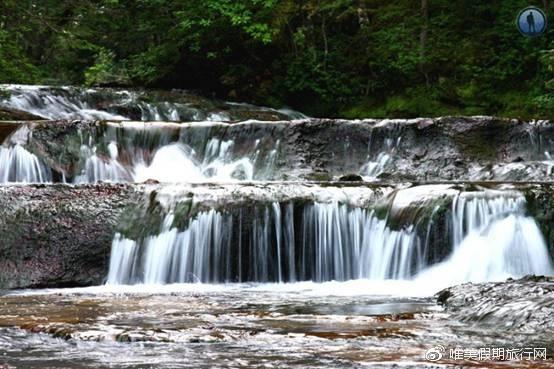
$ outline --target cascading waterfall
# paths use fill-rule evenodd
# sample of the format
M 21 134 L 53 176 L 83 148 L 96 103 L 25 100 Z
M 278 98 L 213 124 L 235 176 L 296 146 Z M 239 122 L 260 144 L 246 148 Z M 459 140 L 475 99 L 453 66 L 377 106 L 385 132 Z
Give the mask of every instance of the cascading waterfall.
M 132 180 L 132 174 L 118 161 L 118 150 L 116 142 L 111 142 L 108 146 L 109 154 L 109 158 L 104 159 L 97 155 L 95 148 L 90 148 L 90 146 L 83 145 L 81 148 L 81 155 L 85 160 L 84 167 L 80 174 L 75 177 L 75 183 L 117 182 L 127 182 Z
M 108 119 L 115 120 L 128 119 L 118 114 L 115 114 L 105 111 L 94 109 L 89 101 L 93 101 L 95 90 L 81 90 L 61 87 L 53 89 L 43 86 L 34 86 L 2 85 L 0 89 L 11 94 L 3 103 L 2 105 L 30 113 L 48 119 Z
M 160 233 L 140 241 L 129 240 L 118 234 L 113 241 L 108 284 L 207 282 L 290 282 L 310 280 L 321 282 L 334 280 L 341 281 L 356 279 L 384 280 L 389 279 L 414 279 L 428 284 L 490 280 L 528 274 L 552 274 L 552 268 L 544 240 L 534 220 L 524 215 L 525 201 L 523 196 L 513 193 L 502 194 L 492 191 L 474 193 L 462 193 L 454 199 L 452 205 L 453 253 L 443 262 L 430 266 L 426 258 L 429 247 L 412 226 L 399 230 L 390 230 L 386 221 L 376 217 L 373 211 L 334 203 L 312 203 L 299 208 L 292 203 L 282 204 L 276 203 L 263 207 L 257 207 L 247 217 L 242 208 L 238 213 L 211 210 L 202 212 L 190 221 L 185 230 L 179 230 L 174 225 L 174 213 L 167 214 Z
M 17 143 L 16 145 L 9 147 L 0 147 L 0 183 L 42 183 L 51 181 L 51 176 L 49 171 L 40 161 L 36 156 L 28 151 Z
M 479 230 L 489 225 L 494 221 L 505 217 L 510 214 L 523 214 L 525 210 L 525 199 L 520 193 L 514 192 L 500 192 L 491 190 L 482 192 L 465 192 L 455 197 L 452 203 L 452 243 L 454 247 L 459 246 L 468 234 Z
M 157 121 L 215 121 L 226 122 L 239 120 L 242 112 L 267 113 L 281 119 L 305 119 L 306 115 L 287 109 L 274 109 L 245 104 L 222 102 L 214 104 L 197 96 L 189 97 L 175 93 L 175 97 L 184 101 L 161 101 L 153 102 L 146 91 L 131 91 L 115 89 L 88 89 L 72 87 L 25 86 L 20 85 L 0 85 L 0 91 L 10 95 L 4 99 L 0 99 L 0 105 L 26 112 L 48 119 L 128 120 Z M 187 101 L 195 102 L 202 101 L 205 106 L 201 108 Z
M 21 126 L 7 138 L 0 148 L 0 183 L 43 183 L 51 181 L 51 173 L 48 167 L 43 164 L 37 156 L 24 148 L 23 145 L 27 140 L 29 132 L 26 126 Z
M 388 137 L 384 138 L 384 146 L 378 152 L 376 156 L 372 154 L 373 134 L 373 130 L 371 133 L 368 144 L 368 152 L 367 163 L 362 166 L 360 173 L 364 178 L 365 180 L 370 181 L 375 179 L 387 169 L 391 164 L 393 160 L 393 156 L 396 150 L 400 145 L 402 138 L 399 134 L 398 127 L 393 123 L 386 121 L 382 121 L 381 126 L 389 124 L 391 128 L 388 128 Z
M 201 160 L 197 154 L 192 148 L 185 144 L 177 142 L 162 146 L 155 150 L 150 161 L 144 160 L 145 154 L 142 150 L 138 150 L 129 158 L 130 162 L 123 164 L 119 158 L 119 152 L 117 143 L 112 141 L 108 145 L 109 156 L 100 157 L 96 152 L 96 148 L 89 145 L 83 145 L 81 149 L 81 156 L 84 162 L 84 166 L 79 175 L 75 177 L 75 183 L 116 182 L 143 182 L 147 180 L 155 180 L 168 183 L 189 182 L 251 180 L 255 178 L 255 166 L 259 156 L 259 149 L 246 156 L 235 158 L 231 151 L 234 141 L 223 141 L 213 138 L 208 142 L 206 153 Z M 264 163 L 259 169 L 258 177 L 271 176 L 275 163 L 278 148 L 271 150 Z
M 212 210 L 200 213 L 192 220 L 183 232 L 173 227 L 174 214 L 166 216 L 161 233 L 139 242 L 126 239 L 118 234 L 113 242 L 108 284 L 154 283 L 247 281 L 266 282 L 323 281 L 367 278 L 379 280 L 408 278 L 423 268 L 423 248 L 418 237 L 412 229 L 397 231 L 389 230 L 385 221 L 377 218 L 372 211 L 334 203 L 328 204 L 316 203 L 305 207 L 301 212 L 299 229 L 295 224 L 295 210 L 292 203 L 284 204 L 274 203 L 269 206 L 256 209 L 252 219 L 239 215 L 238 229 L 234 229 L 233 215 Z
M 465 193 L 456 198 L 453 203 L 453 235 L 454 251 L 445 261 L 433 266 L 419 275 L 416 280 L 426 283 L 435 284 L 441 287 L 467 282 L 499 281 L 511 277 L 521 277 L 528 274 L 549 275 L 554 272 L 546 244 L 535 219 L 525 216 L 525 198 L 520 194 L 506 194 L 490 198 L 487 191 L 483 197 L 475 197 L 475 193 Z

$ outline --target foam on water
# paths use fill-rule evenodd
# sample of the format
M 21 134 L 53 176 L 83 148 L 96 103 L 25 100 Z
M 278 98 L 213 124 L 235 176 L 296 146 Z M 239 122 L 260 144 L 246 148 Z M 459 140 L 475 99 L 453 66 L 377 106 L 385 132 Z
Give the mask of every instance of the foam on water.
M 293 294 L 301 296 L 391 296 L 422 297 L 431 296 L 438 291 L 430 285 L 410 280 L 389 280 L 379 281 L 364 279 L 357 280 L 320 282 L 307 281 L 286 283 L 222 283 L 218 284 L 196 283 L 150 284 L 119 285 L 107 284 L 99 286 L 72 288 L 24 290 L 11 291 L 6 295 L 44 295 L 51 294 L 70 295 L 74 294 L 85 295 L 122 294 L 145 295 L 156 294 L 191 294 L 240 293 L 251 292 L 258 293 Z
M 212 138 L 208 144 L 207 152 L 202 159 L 189 145 L 177 142 L 161 146 L 153 151 L 151 159 L 145 160 L 145 150 L 136 149 L 128 156 L 125 164 L 120 161 L 117 142 L 111 142 L 108 146 L 109 156 L 99 156 L 95 146 L 83 145 L 81 149 L 81 155 L 84 165 L 79 175 L 75 177 L 75 183 L 118 182 L 143 182 L 149 180 L 154 180 L 164 183 L 226 182 L 238 180 L 254 180 L 254 164 L 257 160 L 258 152 L 254 152 L 249 156 L 235 158 L 231 151 L 233 145 L 232 141 L 221 142 Z M 276 152 L 274 149 L 269 155 L 264 167 L 260 168 L 259 175 L 271 175 L 275 161 Z
M 157 150 L 152 160 L 149 164 L 139 162 L 134 168 L 134 181 L 141 182 L 151 179 L 157 180 L 161 182 L 202 182 L 205 178 L 198 164 L 193 161 L 190 148 L 182 144 L 176 143 L 170 145 L 164 146 Z

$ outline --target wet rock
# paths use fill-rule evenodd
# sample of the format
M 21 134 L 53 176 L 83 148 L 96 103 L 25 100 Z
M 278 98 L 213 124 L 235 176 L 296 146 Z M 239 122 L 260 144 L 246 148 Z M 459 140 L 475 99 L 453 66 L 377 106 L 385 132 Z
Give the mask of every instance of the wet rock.
M 307 180 L 316 181 L 328 181 L 332 180 L 332 176 L 328 173 L 324 172 L 314 172 L 306 175 L 305 177 Z
M 33 135 L 26 147 L 56 171 L 64 171 L 70 180 L 82 166 L 80 154 L 81 145 L 93 142 L 100 156 L 109 158 L 108 144 L 117 136 L 120 156 L 123 162 L 130 159 L 129 147 L 142 149 L 146 153 L 152 153 L 162 145 L 179 140 L 194 149 L 200 161 L 208 143 L 213 139 L 233 142 L 232 153 L 236 159 L 258 152 L 258 158 L 267 158 L 274 149 L 276 159 L 273 167 L 259 179 L 274 179 L 327 181 L 348 173 L 357 174 L 371 161 L 377 161 L 380 153 L 387 153 L 391 158 L 377 179 L 393 181 L 480 180 L 524 181 L 549 179 L 552 175 L 552 166 L 546 162 L 545 152 L 554 151 L 549 142 L 554 142 L 554 129 L 549 122 L 522 122 L 491 117 L 448 117 L 434 119 L 353 121 L 322 119 L 309 119 L 293 121 L 251 121 L 233 124 L 219 123 L 204 125 L 168 123 L 151 123 L 147 134 L 136 135 L 137 129 L 147 127 L 150 123 L 140 123 L 131 129 L 129 124 L 83 121 L 51 121 L 33 125 Z M 266 164 L 263 160 L 258 160 L 258 170 Z M 258 146 L 253 147 L 253 142 L 258 142 Z
M 23 186 L 0 187 L 0 232 L 2 239 L 0 246 L 0 288 L 53 287 L 88 285 L 101 283 L 105 275 L 111 244 L 120 216 L 130 204 L 141 201 L 141 196 L 134 186 L 114 185 L 94 185 L 77 187 L 65 185 L 31 185 Z
M 525 194 L 527 205 L 527 209 L 529 213 L 538 223 L 542 233 L 549 248 L 550 254 L 553 258 L 554 256 L 554 196 L 551 195 L 554 193 L 554 184 L 543 183 L 545 184 L 529 186 L 521 191 Z
M 339 176 L 339 181 L 348 182 L 358 182 L 363 181 L 363 179 L 361 175 L 357 174 L 348 174 L 340 177 Z
M 247 239 L 254 220 L 259 218 L 267 208 L 272 215 L 272 202 L 292 207 L 296 222 L 300 222 L 306 205 L 315 202 L 337 201 L 342 204 L 374 210 L 377 217 L 387 220 L 387 226 L 394 230 L 401 230 L 411 226 L 421 239 L 426 239 L 429 245 L 426 257 L 429 264 L 443 260 L 451 250 L 452 231 L 449 221 L 452 216 L 452 199 L 462 191 L 482 191 L 487 189 L 518 190 L 527 198 L 527 212 L 537 220 L 549 244 L 553 245 L 554 184 L 514 184 L 466 183 L 428 186 L 402 185 L 400 191 L 395 191 L 394 187 L 363 182 L 313 183 L 274 183 L 198 184 L 164 185 L 154 183 L 138 185 L 34 185 L 0 186 L 0 232 L 2 239 L 0 246 L 0 288 L 53 287 L 101 284 L 107 274 L 109 253 L 116 231 L 131 240 L 140 240 L 159 233 L 168 211 L 175 213 L 173 226 L 183 231 L 200 212 L 216 209 L 232 217 L 234 229 L 243 229 L 243 241 Z M 232 237 L 239 237 L 239 232 L 234 232 Z
M 534 276 L 529 276 L 518 280 L 509 279 L 504 282 L 478 283 L 469 283 L 448 288 L 440 292 L 436 296 L 438 303 L 442 304 L 453 317 L 462 321 L 483 325 L 489 325 L 497 328 L 502 327 L 506 329 L 539 332 L 546 332 L 554 330 L 554 322 L 552 318 L 554 314 L 554 277 Z
M 19 124 L 12 122 L 1 122 L 0 120 L 0 142 L 4 142 L 9 136 L 19 128 Z

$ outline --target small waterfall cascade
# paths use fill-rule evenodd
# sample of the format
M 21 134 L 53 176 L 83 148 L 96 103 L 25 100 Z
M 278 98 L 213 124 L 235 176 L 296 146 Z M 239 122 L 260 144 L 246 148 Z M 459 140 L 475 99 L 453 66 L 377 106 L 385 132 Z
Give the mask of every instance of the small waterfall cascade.
M 468 234 L 475 232 L 487 227 L 494 221 L 505 217 L 511 214 L 524 214 L 525 210 L 525 199 L 520 193 L 513 191 L 495 191 L 490 190 L 481 192 L 463 192 L 459 195 L 455 197 L 452 203 L 452 244 L 455 248 L 461 244 Z
M 11 147 L 0 147 L 0 183 L 43 183 L 51 181 L 50 173 L 47 169 L 36 156 L 28 151 L 20 145 L 17 144 Z
M 251 218 L 238 214 L 239 219 L 233 220 L 234 214 L 223 213 L 213 210 L 202 212 L 189 222 L 188 227 L 181 231 L 172 226 L 174 215 L 170 214 L 166 217 L 160 234 L 146 238 L 141 242 L 133 241 L 117 235 L 113 241 L 110 267 L 107 284 L 202 282 L 290 282 L 312 280 L 320 282 L 335 280 L 340 281 L 363 278 L 380 280 L 387 279 L 406 279 L 424 268 L 424 248 L 415 232 L 411 229 L 396 231 L 388 229 L 385 221 L 377 218 L 372 211 L 333 203 L 328 204 L 316 203 L 297 210 L 292 203 L 282 204 L 274 203 L 262 208 L 257 208 Z
M 81 155 L 85 160 L 84 168 L 82 170 L 80 174 L 75 177 L 75 183 L 86 183 L 109 182 L 128 182 L 132 181 L 132 174 L 118 161 L 118 148 L 116 142 L 111 142 L 108 144 L 109 158 L 103 158 L 97 155 L 95 147 L 84 145 L 81 148 Z
M 89 89 L 73 87 L 26 86 L 20 85 L 0 85 L 0 90 L 9 96 L 0 100 L 0 105 L 26 112 L 48 119 L 127 120 L 156 121 L 216 121 L 225 122 L 242 120 L 259 116 L 265 120 L 277 120 L 306 119 L 306 115 L 287 109 L 274 109 L 245 104 L 222 102 L 215 102 L 181 91 L 159 94 L 154 91 L 133 91 L 117 89 Z
M 198 213 L 183 230 L 175 226 L 175 214 L 171 211 L 165 218 L 160 233 L 138 241 L 127 239 L 118 233 L 113 241 L 108 284 L 155 284 L 197 282 L 290 282 L 311 280 L 317 282 L 365 279 L 380 281 L 389 279 L 402 280 L 414 279 L 428 284 L 448 282 L 452 283 L 493 280 L 530 274 L 551 274 L 553 270 L 547 248 L 537 225 L 532 218 L 525 216 L 525 198 L 514 191 L 501 192 L 487 190 L 475 192 L 463 192 L 452 198 L 450 225 L 453 234 L 450 239 L 452 252 L 446 259 L 430 266 L 427 256 L 430 248 L 434 247 L 425 235 L 432 225 L 423 225 L 423 234 L 414 225 L 397 230 L 390 229 L 386 219 L 379 219 L 372 210 L 333 203 L 311 203 L 297 206 L 294 202 L 272 204 L 247 210 L 240 207 L 238 212 L 209 210 Z
M 224 182 L 242 180 L 252 180 L 258 178 L 269 178 L 273 175 L 278 153 L 279 143 L 263 157 L 260 153 L 259 140 L 255 145 L 254 149 L 243 156 L 236 157 L 233 151 L 234 142 L 230 140 L 224 141 L 212 137 L 206 145 L 206 149 L 203 155 L 188 145 L 181 142 L 175 142 L 160 146 L 151 151 L 134 147 L 126 153 L 124 163 L 120 157 L 118 142 L 112 141 L 107 145 L 108 155 L 98 155 L 96 146 L 90 143 L 81 147 L 82 168 L 79 174 L 74 178 L 74 183 L 119 182 L 143 182 L 149 180 L 154 180 L 165 183 Z
M 360 173 L 366 181 L 374 180 L 388 168 L 392 164 L 394 153 L 400 145 L 402 138 L 400 131 L 395 124 L 384 120 L 380 125 L 384 126 L 389 125 L 391 126 L 387 129 L 388 135 L 383 140 L 384 145 L 380 148 L 376 154 L 371 152 L 373 148 L 372 146 L 374 138 L 373 135 L 373 130 L 369 139 L 368 146 L 368 150 L 367 163 L 362 166 Z
M 427 283 L 438 284 L 442 287 L 467 282 L 499 281 L 511 277 L 518 278 L 529 274 L 542 275 L 552 275 L 554 271 L 545 241 L 535 220 L 525 215 L 525 200 L 522 195 L 504 194 L 504 196 L 489 197 L 486 190 L 483 197 L 475 197 L 475 193 L 464 193 L 453 201 L 453 252 L 446 260 L 421 273 L 416 279 Z
M 5 183 L 40 183 L 51 182 L 51 175 L 50 171 L 39 159 L 36 155 L 26 150 L 23 146 L 27 139 L 27 137 L 30 133 L 26 127 L 22 126 L 8 137 L 0 148 L 0 184 Z
M 50 88 L 43 86 L 35 86 L 1 85 L 1 90 L 9 94 L 8 98 L 1 102 L 1 105 L 23 111 L 48 119 L 94 119 L 119 120 L 126 119 L 124 116 L 93 108 L 95 90 L 83 90 L 66 87 L 54 88 Z

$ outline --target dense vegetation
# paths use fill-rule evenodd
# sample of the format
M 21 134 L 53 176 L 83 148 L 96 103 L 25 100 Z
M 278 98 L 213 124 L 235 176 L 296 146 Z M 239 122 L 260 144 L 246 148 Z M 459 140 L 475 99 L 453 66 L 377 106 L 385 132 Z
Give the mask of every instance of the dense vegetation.
M 448 114 L 494 114 L 525 117 L 552 117 L 554 110 L 554 30 L 533 40 L 520 35 L 514 24 L 519 10 L 529 5 L 540 5 L 551 17 L 552 9 L 548 1 L 498 0 L 395 0 L 124 0 L 2 0 L 0 6 L 0 82 L 103 85 L 193 89 L 228 99 L 272 105 L 288 105 L 314 115 L 357 117 L 376 116 L 434 116 Z

